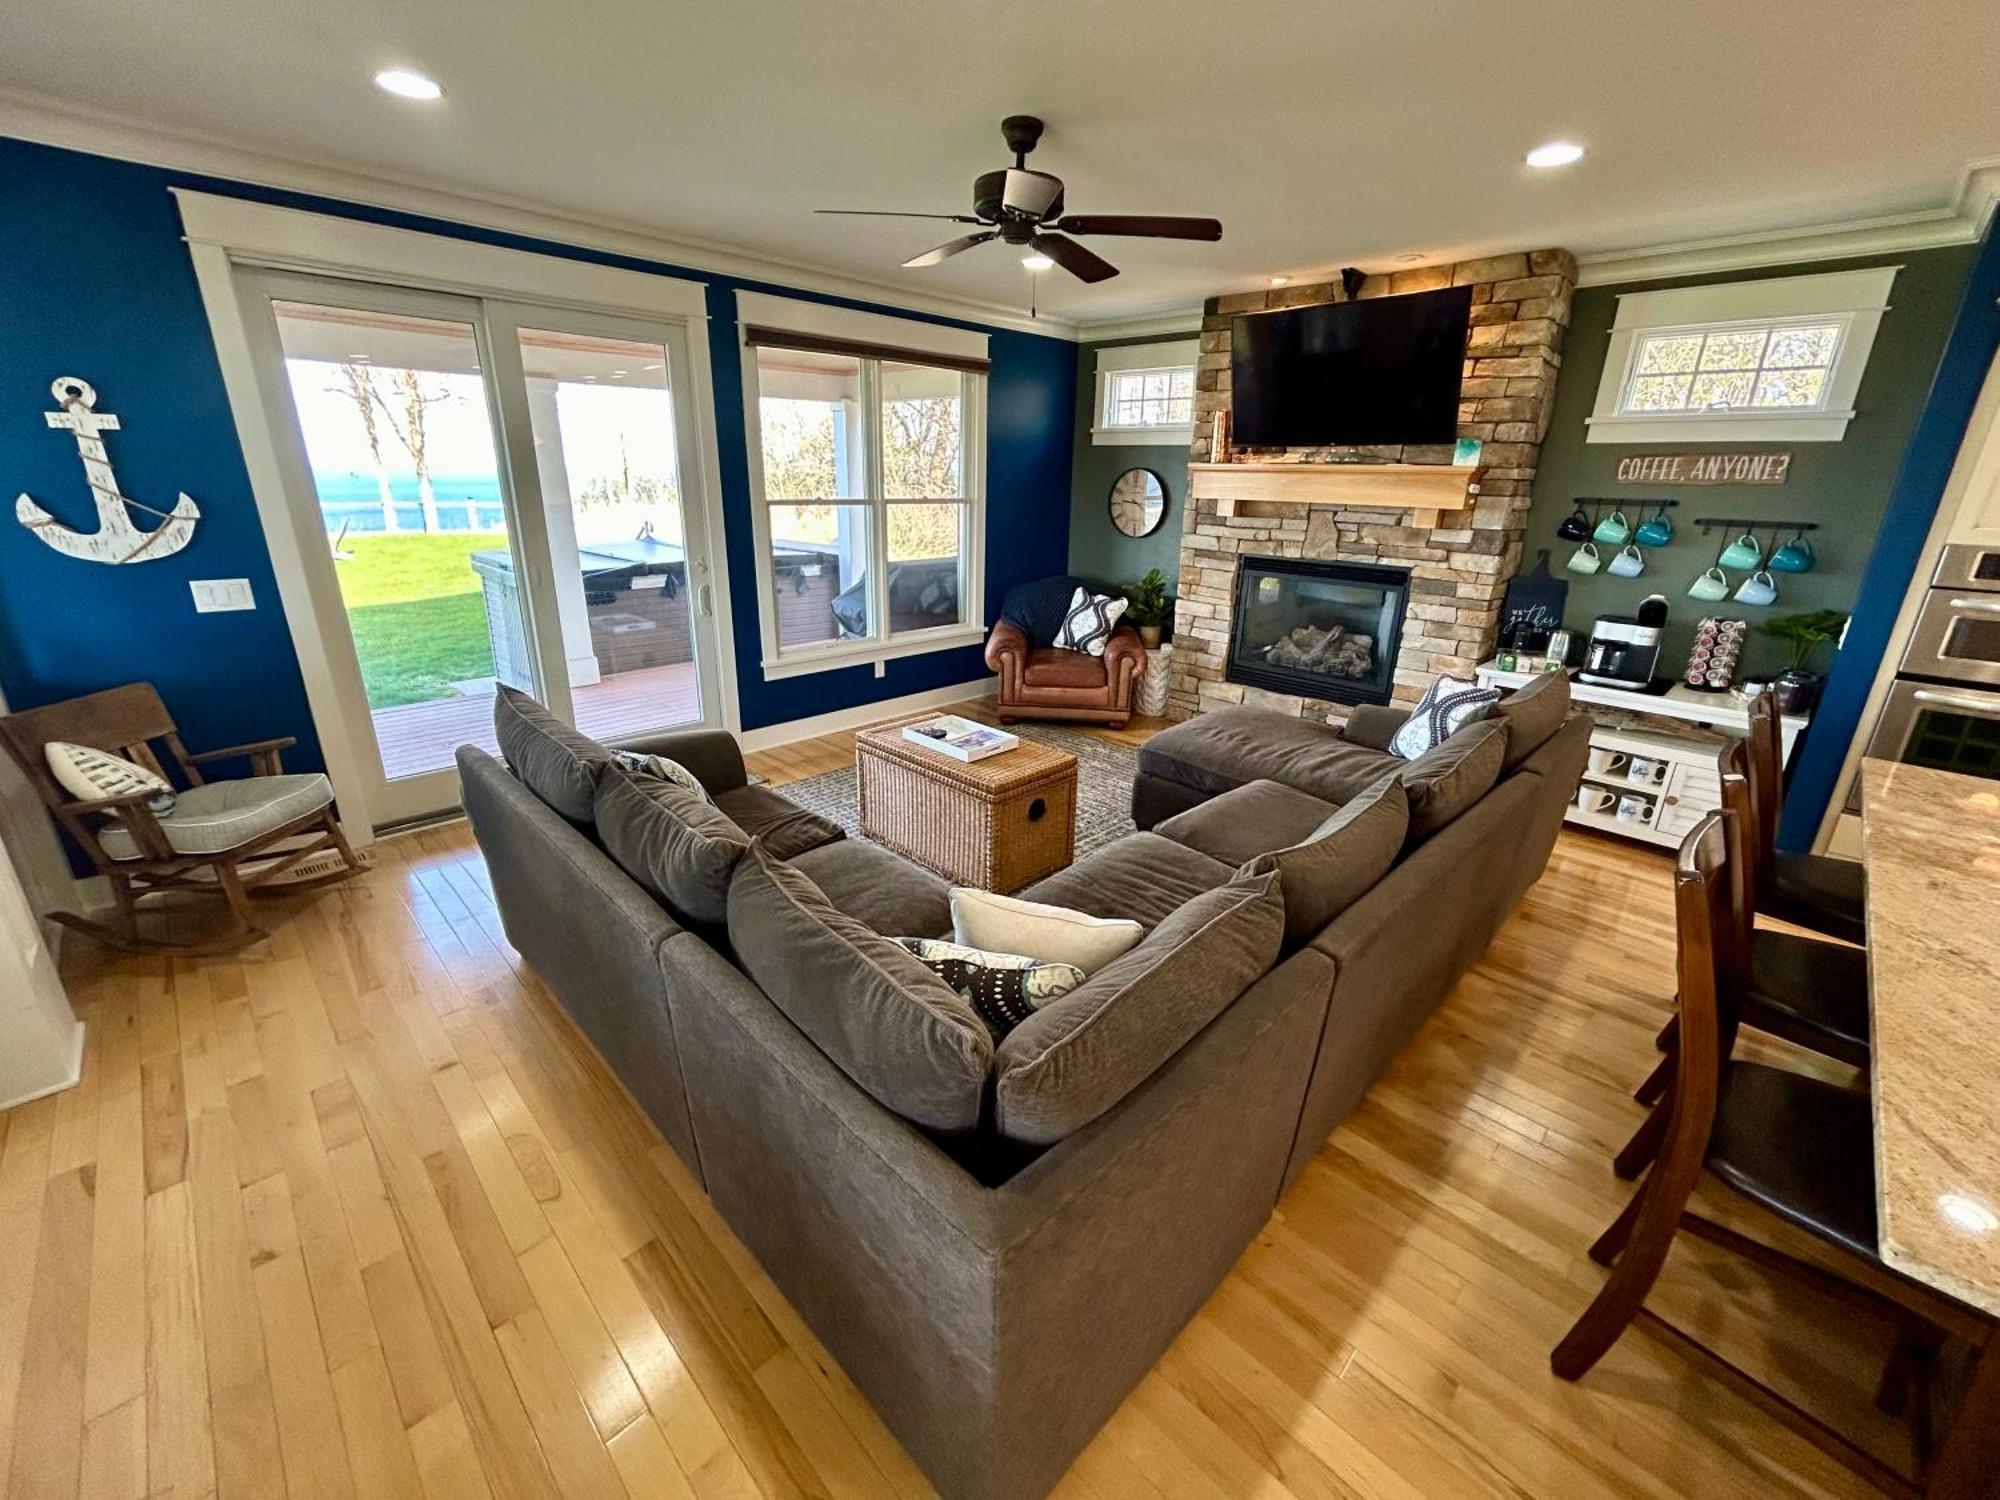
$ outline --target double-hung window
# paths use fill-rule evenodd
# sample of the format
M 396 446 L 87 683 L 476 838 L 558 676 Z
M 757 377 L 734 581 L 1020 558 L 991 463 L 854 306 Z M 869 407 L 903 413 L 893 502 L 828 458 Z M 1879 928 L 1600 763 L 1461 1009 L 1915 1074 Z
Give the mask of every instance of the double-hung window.
M 765 675 L 776 677 L 962 645 L 982 639 L 981 544 L 984 533 L 984 337 L 875 315 L 789 302 L 753 310 L 781 320 L 752 323 L 753 308 L 741 309 Z M 743 293 L 741 303 L 778 304 L 783 300 Z M 880 342 L 899 333 L 906 343 Z M 981 353 L 965 352 L 975 337 Z
M 1096 350 L 1096 397 L 1092 444 L 1179 444 L 1191 439 L 1198 341 L 1186 339 L 1162 343 L 1118 346 Z
M 1854 413 L 1855 398 L 1897 267 L 1889 266 L 1800 277 L 1782 277 L 1621 295 L 1594 412 L 1589 421 L 1589 442 L 1838 441 Z

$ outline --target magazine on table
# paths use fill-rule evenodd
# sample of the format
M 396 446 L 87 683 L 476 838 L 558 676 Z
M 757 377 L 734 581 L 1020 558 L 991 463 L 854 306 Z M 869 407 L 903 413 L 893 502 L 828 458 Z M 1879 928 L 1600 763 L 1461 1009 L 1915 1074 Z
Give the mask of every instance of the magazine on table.
M 1017 735 L 955 715 L 941 715 L 933 718 L 905 726 L 902 733 L 906 739 L 922 747 L 964 762 L 977 761 L 1012 750 L 1020 743 Z

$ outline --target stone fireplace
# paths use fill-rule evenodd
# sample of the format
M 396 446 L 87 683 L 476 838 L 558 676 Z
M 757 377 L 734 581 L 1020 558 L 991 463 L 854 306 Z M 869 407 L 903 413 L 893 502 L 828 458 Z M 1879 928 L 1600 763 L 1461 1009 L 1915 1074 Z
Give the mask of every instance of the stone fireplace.
M 1450 447 L 1240 449 L 1230 454 L 1238 469 L 1210 465 L 1214 415 L 1230 409 L 1231 319 L 1242 313 L 1343 300 L 1337 281 L 1209 299 L 1202 322 L 1189 499 L 1180 509 L 1183 519 L 1169 711 L 1177 719 L 1214 706 L 1245 703 L 1338 720 L 1351 702 L 1414 701 L 1440 671 L 1467 676 L 1495 647 L 1502 594 L 1517 570 L 1539 448 L 1549 420 L 1577 271 L 1571 254 L 1544 249 L 1368 278 L 1358 292 L 1364 298 L 1466 284 L 1473 290 L 1457 435 L 1483 441 L 1479 469 L 1456 487 L 1442 471 L 1454 457 Z M 1397 633 L 1383 637 L 1380 605 L 1346 622 L 1319 608 L 1343 633 L 1330 640 L 1306 593 L 1293 592 L 1296 616 L 1275 639 L 1265 639 L 1281 616 L 1237 616 L 1244 569 L 1256 583 L 1255 605 L 1284 606 L 1284 586 L 1261 582 L 1289 560 L 1392 571 L 1404 581 Z M 1312 499 L 1274 498 L 1303 487 L 1274 484 L 1273 465 L 1310 465 Z M 1343 677 L 1361 662 L 1355 635 L 1370 635 L 1366 676 Z M 1428 493 L 1404 500 L 1394 492 L 1419 481 Z M 1357 465 L 1347 485 L 1340 464 Z

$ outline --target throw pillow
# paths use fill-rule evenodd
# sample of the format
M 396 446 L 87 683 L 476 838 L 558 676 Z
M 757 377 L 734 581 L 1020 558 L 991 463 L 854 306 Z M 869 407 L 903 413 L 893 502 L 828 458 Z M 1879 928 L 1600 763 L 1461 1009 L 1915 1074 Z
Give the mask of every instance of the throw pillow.
M 70 742 L 50 741 L 43 750 L 52 775 L 78 801 L 99 802 L 143 792 L 155 793 L 146 806 L 157 815 L 173 810 L 177 800 L 170 783 L 145 766 L 91 747 Z
M 1073 595 L 1054 643 L 1056 647 L 1083 652 L 1093 656 L 1102 656 L 1106 645 L 1129 604 L 1125 598 L 1091 593 L 1087 588 L 1078 587 Z
M 943 1130 L 968 1130 L 978 1125 L 993 1053 L 992 1038 L 971 1005 L 904 947 L 838 911 L 806 874 L 773 858 L 756 839 L 731 878 L 727 907 L 729 938 L 740 963 L 763 992 L 837 1067 L 885 1107 L 921 1125 Z
M 1511 772 L 1551 738 L 1567 718 L 1571 703 L 1569 678 L 1558 672 L 1543 676 L 1503 697 L 1492 711 L 1490 716 L 1507 722 L 1509 730 L 1508 745 L 1503 770 Z
M 1403 785 L 1392 774 L 1327 818 L 1308 838 L 1294 846 L 1256 856 L 1241 867 L 1240 875 L 1251 876 L 1277 872 L 1283 889 L 1287 943 L 1294 946 L 1305 943 L 1387 874 L 1401 853 L 1410 823 L 1409 797 Z
M 1503 720 L 1493 719 L 1474 723 L 1396 773 L 1409 795 L 1409 843 L 1422 842 L 1473 806 L 1495 785 L 1501 772 L 1509 730 Z
M 1442 743 L 1462 727 L 1486 716 L 1500 699 L 1500 689 L 1480 687 L 1477 682 L 1456 678 L 1447 673 L 1440 676 L 1430 687 L 1389 743 L 1390 752 L 1406 760 L 1414 760 Z
M 1165 919 L 1148 938 L 1061 999 L 1042 1008 L 1007 1035 L 996 1053 L 995 1124 L 1001 1136 L 1040 1146 L 1062 1139 L 1106 1112 L 1147 1079 L 1263 975 L 1278 958 L 1286 924 L 1278 876 L 1243 877 L 1190 899 Z
M 707 790 L 693 772 L 677 761 L 664 756 L 624 750 L 612 750 L 612 761 L 627 771 L 675 783 L 705 801 L 712 800 Z
M 530 696 L 500 684 L 495 697 L 495 732 L 501 753 L 512 773 L 547 805 L 579 826 L 590 823 L 598 773 L 611 757 L 608 749 L 562 722 Z
M 989 952 L 936 939 L 904 938 L 897 940 L 956 991 L 972 1007 L 997 1042 L 1044 1005 L 1071 992 L 1085 981 L 1085 974 L 1075 965 L 1045 962 L 1023 955 Z
M 1005 896 L 975 888 L 959 887 L 950 892 L 954 942 L 971 948 L 1027 955 L 1042 961 L 1072 964 L 1089 976 L 1138 944 L 1145 932 L 1141 924 L 1132 919 L 1096 917 L 1078 910 Z
M 596 786 L 593 808 L 597 835 L 607 855 L 656 899 L 682 918 L 715 925 L 726 921 L 728 892 L 734 868 L 749 847 L 749 838 L 721 809 L 676 781 L 631 772 L 617 761 L 603 769 Z

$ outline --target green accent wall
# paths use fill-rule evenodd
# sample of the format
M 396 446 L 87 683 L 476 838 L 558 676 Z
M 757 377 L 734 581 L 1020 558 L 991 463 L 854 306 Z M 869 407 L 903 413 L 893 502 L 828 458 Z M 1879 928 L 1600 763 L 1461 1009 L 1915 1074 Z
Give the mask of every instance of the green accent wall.
M 1532 566 L 1538 549 L 1549 548 L 1551 571 L 1570 582 L 1565 624 L 1583 637 L 1600 614 L 1630 614 L 1647 594 L 1662 593 L 1671 605 L 1660 670 L 1672 676 L 1684 667 L 1696 624 L 1707 614 L 1747 618 L 1753 625 L 1739 675 L 1770 675 L 1788 664 L 1786 648 L 1756 632 L 1757 621 L 1806 609 L 1852 610 L 1877 529 L 1950 330 L 1977 246 L 1967 245 L 1885 257 L 1810 263 L 1578 289 L 1575 296 L 1551 425 L 1541 451 L 1526 539 L 1525 566 Z M 1841 442 L 1586 443 L 1586 419 L 1593 410 L 1619 294 L 1635 291 L 1794 276 L 1884 264 L 1901 265 L 1855 403 L 1857 413 Z M 1764 609 L 1736 603 L 1704 604 L 1685 592 L 1726 539 L 1717 534 L 1705 542 L 1693 519 L 1702 514 L 1817 521 L 1815 570 L 1804 575 L 1775 574 L 1780 599 Z M 1674 541 L 1664 549 L 1646 549 L 1648 569 L 1638 578 L 1570 575 L 1562 566 L 1577 544 L 1558 538 L 1555 530 L 1580 495 L 1633 500 L 1626 513 L 1635 527 L 1644 519 L 1636 502 L 1655 496 L 1676 499 Z M 1618 485 L 1614 478 L 1619 458 L 1639 452 L 1791 451 L 1788 480 L 1781 486 Z M 1832 662 L 1824 650 L 1813 665 L 1824 672 Z M 1771 543 L 1768 526 L 1759 537 L 1768 553 Z M 1727 569 L 1733 587 L 1747 575 Z M 1615 549 L 1600 548 L 1607 563 Z
M 1157 567 L 1175 587 L 1188 477 L 1189 445 L 1095 445 L 1091 439 L 1096 391 L 1096 352 L 1100 349 L 1196 337 L 1195 326 L 1185 332 L 1080 344 L 1077 351 L 1077 391 L 1068 554 L 1071 573 L 1118 584 L 1130 581 Z M 1168 502 L 1161 525 L 1147 538 L 1132 538 L 1118 531 L 1109 520 L 1108 495 L 1116 477 L 1130 467 L 1150 468 L 1162 477 Z

